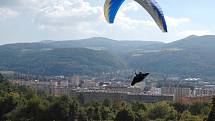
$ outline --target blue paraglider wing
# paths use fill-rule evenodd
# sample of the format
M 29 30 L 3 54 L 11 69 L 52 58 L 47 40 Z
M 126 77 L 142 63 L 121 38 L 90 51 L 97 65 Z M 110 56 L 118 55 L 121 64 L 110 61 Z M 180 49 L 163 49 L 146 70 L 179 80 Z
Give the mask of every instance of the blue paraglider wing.
M 167 32 L 167 27 L 164 15 L 163 16 L 163 12 L 158 4 L 155 0 L 134 0 L 138 3 L 151 15 L 155 22 L 163 32 Z
M 151 15 L 155 22 L 163 32 L 167 32 L 167 27 L 164 15 L 163 16 L 163 12 L 158 4 L 155 0 L 134 0 L 138 3 Z M 104 12 L 106 20 L 110 23 L 114 23 L 115 15 L 116 17 L 117 12 L 122 4 L 125 0 L 106 0 L 104 8 Z
M 104 13 L 106 20 L 110 23 L 114 23 L 114 20 L 117 13 L 120 7 L 125 0 L 106 0 L 104 7 Z

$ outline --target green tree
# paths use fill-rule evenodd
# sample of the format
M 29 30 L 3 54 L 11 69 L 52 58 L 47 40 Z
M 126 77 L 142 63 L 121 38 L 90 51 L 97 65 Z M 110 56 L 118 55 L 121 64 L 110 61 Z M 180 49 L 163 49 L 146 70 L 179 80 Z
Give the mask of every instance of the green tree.
M 81 108 L 79 112 L 78 119 L 78 121 L 88 121 L 88 119 L 86 111 L 83 109 L 85 108 Z
M 0 120 L 4 120 L 5 113 L 6 114 L 10 112 L 14 109 L 15 109 L 16 105 L 17 107 L 18 101 L 18 100 L 16 96 L 12 95 L 11 95 L 7 93 L 7 94 L 4 95 L 4 97 L 0 97 Z
M 63 97 L 59 97 L 61 98 L 56 100 L 58 101 L 56 101 L 52 104 L 51 105 L 47 111 L 47 114 L 49 114 L 50 120 L 51 121 L 55 120 L 56 121 L 72 121 L 76 119 L 77 119 L 78 115 L 79 108 L 78 103 L 78 102 L 73 100 L 70 98 L 66 96 L 61 96 Z
M 111 107 L 111 100 L 106 98 L 103 102 L 102 105 L 107 107 Z
M 81 92 L 78 96 L 78 100 L 81 105 L 83 105 L 85 102 L 84 96 Z
M 137 112 L 135 112 L 135 121 L 149 121 L 148 117 L 147 116 L 147 112 L 146 112 L 142 110 L 141 110 Z
M 182 113 L 188 109 L 188 106 L 184 104 L 178 103 L 174 103 L 173 106 L 176 111 L 180 113 Z
M 215 97 L 213 97 L 212 101 L 212 105 L 211 110 L 208 117 L 207 121 L 215 121 Z
M 108 120 L 109 119 L 109 115 L 111 112 L 110 107 L 102 106 L 101 109 L 101 119 L 104 120 Z
M 101 108 L 102 106 L 100 102 L 94 101 L 92 101 L 84 105 L 87 107 L 87 115 L 89 120 L 101 120 Z
M 89 108 L 88 106 L 87 112 L 87 116 L 90 121 L 93 120 L 94 114 L 94 107 L 90 106 Z
M 40 121 L 48 119 L 45 114 L 45 106 L 43 100 L 42 100 L 39 98 L 33 98 L 31 99 L 25 103 L 20 105 L 8 115 L 8 119 L 14 121 Z
M 143 103 L 136 101 L 131 103 L 131 107 L 134 112 L 137 112 L 141 110 L 146 111 L 147 109 L 144 103 Z
M 123 101 L 118 100 L 114 100 L 112 106 L 113 111 L 116 112 L 127 107 L 127 104 Z
M 0 72 L 0 83 L 7 81 L 6 80 L 2 74 Z
M 93 120 L 101 120 L 101 116 L 100 107 L 95 107 L 93 118 Z
M 118 112 L 116 116 L 115 121 L 135 121 L 135 114 L 130 110 L 126 108 L 125 108 L 123 109 L 122 109 Z
M 207 103 L 195 103 L 191 105 L 190 104 L 189 111 L 190 111 L 192 115 L 197 115 L 201 114 L 202 109 L 206 107 L 209 107 L 209 104 Z
M 173 107 L 171 107 L 168 103 L 164 102 L 158 102 L 160 103 L 156 103 L 151 105 L 150 106 L 148 110 L 148 115 L 149 119 L 153 120 L 160 119 L 164 119 L 175 120 L 177 118 L 175 110 L 174 111 Z
M 181 116 L 179 120 L 180 121 L 202 121 L 202 119 L 198 116 L 193 115 L 187 110 L 188 111 L 184 111 Z

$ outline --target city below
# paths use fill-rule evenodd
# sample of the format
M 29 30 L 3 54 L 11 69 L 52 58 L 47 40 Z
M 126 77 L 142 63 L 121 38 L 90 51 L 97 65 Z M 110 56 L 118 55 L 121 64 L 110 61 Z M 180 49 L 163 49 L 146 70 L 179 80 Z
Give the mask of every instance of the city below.
M 20 85 L 24 86 L 29 87 L 35 91 L 39 95 L 45 93 L 55 96 L 59 96 L 66 95 L 81 98 L 86 102 L 93 101 L 93 100 L 98 101 L 102 101 L 106 99 L 117 100 L 121 100 L 130 102 L 135 101 L 140 101 L 146 103 L 153 103 L 163 101 L 171 102 L 176 103 L 191 104 L 197 102 L 206 102 L 210 101 L 215 94 L 215 84 L 211 81 L 206 81 L 200 78 L 188 78 L 182 79 L 175 77 L 170 77 L 163 80 L 159 80 L 155 78 L 150 77 L 143 81 L 144 82 L 139 83 L 134 86 L 130 86 L 130 80 L 115 79 L 115 80 L 112 79 L 107 81 L 101 80 L 95 78 L 91 78 L 86 76 L 74 76 L 70 78 L 66 78 L 63 76 L 57 76 L 50 79 L 43 80 L 29 79 L 10 79 L 10 82 Z

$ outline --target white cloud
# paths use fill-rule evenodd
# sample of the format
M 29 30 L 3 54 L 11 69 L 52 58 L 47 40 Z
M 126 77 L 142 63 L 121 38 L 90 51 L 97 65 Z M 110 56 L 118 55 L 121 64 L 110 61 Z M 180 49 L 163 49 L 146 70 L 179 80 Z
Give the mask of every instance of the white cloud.
M 153 21 L 149 20 L 139 20 L 131 18 L 125 15 L 124 13 L 120 12 L 119 13 L 115 22 L 115 25 L 119 27 L 123 30 L 128 30 L 135 29 L 141 26 L 149 27 L 156 26 L 156 25 Z
M 41 8 L 41 12 L 38 16 L 37 14 L 37 20 L 36 18 L 35 22 L 40 25 L 40 28 L 45 29 L 57 30 L 62 29 L 77 31 L 83 33 L 92 33 L 96 34 L 101 33 L 101 28 L 103 31 L 102 33 L 106 33 L 108 32 L 104 32 L 109 30 L 112 29 L 118 29 L 126 31 L 127 30 L 131 31 L 133 29 L 137 28 L 141 26 L 156 26 L 154 22 L 150 20 L 139 20 L 132 18 L 128 17 L 126 13 L 125 12 L 129 9 L 134 11 L 137 9 L 134 4 L 134 2 L 132 2 L 128 4 L 128 8 L 126 7 L 121 8 L 124 9 L 119 11 L 116 17 L 115 23 L 113 25 L 109 25 L 105 20 L 103 13 L 103 8 L 98 6 L 92 6 L 90 3 L 83 0 L 65 0 L 63 1 L 62 1 L 42 9 Z M 126 11 L 124 8 L 127 8 Z
M 190 23 L 191 21 L 191 19 L 189 18 L 176 18 L 168 16 L 165 16 L 166 20 L 168 25 L 172 27 L 177 27 L 182 24 Z
M 103 18 L 101 20 L 101 16 L 103 17 L 102 7 L 94 6 L 92 6 L 87 2 L 83 0 L 58 0 L 58 2 L 53 2 L 52 5 L 48 5 L 44 8 L 42 8 L 38 14 L 36 16 L 35 23 L 39 25 L 42 29 L 60 30 L 64 30 L 75 31 L 82 33 L 96 33 L 96 28 L 95 28 L 98 24 L 102 22 Z
M 127 12 L 136 12 L 141 7 L 134 1 L 124 4 L 118 13 L 116 17 L 115 24 L 110 26 L 105 21 L 103 13 L 103 6 L 93 6 L 86 0 L 11 0 L 12 2 L 7 1 L 9 0 L 3 0 L 2 4 L 4 4 L 9 7 L 11 7 L 17 10 L 17 14 L 19 12 L 23 13 L 27 12 L 31 14 L 34 22 L 38 25 L 40 29 L 45 29 L 53 31 L 60 30 L 70 30 L 77 31 L 84 30 L 83 27 L 87 27 L 85 29 L 94 33 L 100 32 L 101 28 L 109 29 L 110 28 L 118 29 L 126 31 L 130 31 L 139 28 L 152 28 L 157 26 L 152 19 L 148 20 L 132 18 L 128 16 Z M 166 19 L 167 19 L 168 27 L 176 27 L 182 24 L 189 23 L 191 20 L 188 18 L 175 18 L 167 16 Z M 86 34 L 86 31 L 81 32 Z M 85 25 L 80 25 L 83 24 Z
M 118 33 L 119 31 L 123 31 L 124 33 L 128 33 L 132 32 L 134 33 L 140 30 L 154 30 L 152 29 L 157 30 L 158 28 L 156 24 L 152 19 L 148 20 L 142 19 L 136 19 L 133 15 L 133 18 L 129 16 L 128 12 L 132 13 L 133 12 L 137 12 L 140 6 L 135 2 L 130 2 L 122 6 L 122 7 L 117 14 L 114 24 L 110 25 L 106 22 L 103 13 L 103 7 L 101 6 L 92 6 L 88 1 L 84 0 L 57 0 L 57 2 L 52 2 L 52 4 L 42 5 L 44 6 L 40 8 L 40 10 L 39 14 L 37 14 L 35 22 L 40 26 L 40 28 L 49 30 L 54 31 L 61 30 L 70 31 L 74 31 L 79 34 L 81 35 L 104 36 L 109 36 L 112 32 Z M 186 24 L 191 22 L 191 19 L 187 18 L 176 18 L 168 16 L 166 16 L 167 24 L 168 24 L 168 28 L 178 27 L 180 25 Z
M 191 30 L 183 31 L 186 26 L 192 23 L 191 18 L 181 17 L 177 18 L 168 16 L 165 16 L 167 22 L 168 30 L 172 30 L 168 33 L 163 35 L 159 29 L 156 24 L 146 11 L 137 3 L 133 1 L 129 1 L 125 3 L 119 11 L 115 19 L 115 23 L 111 25 L 106 22 L 103 11 L 103 5 L 91 4 L 90 1 L 92 0 L 0 0 L 0 14 L 1 18 L 7 18 L 8 16 L 15 17 L 19 15 L 24 17 L 20 19 L 27 19 L 24 21 L 30 21 L 37 33 L 42 32 L 46 36 L 52 36 L 49 38 L 54 38 L 59 36 L 63 38 L 66 36 L 67 37 L 81 38 L 95 36 L 103 36 L 112 38 L 116 39 L 120 38 L 131 39 L 138 39 L 140 38 L 146 40 L 158 40 L 162 39 L 166 41 L 170 38 L 173 40 L 177 37 L 187 36 L 193 34 L 199 35 L 208 34 L 211 32 L 207 31 L 195 31 Z M 178 32 L 179 29 L 183 32 Z
M 177 33 L 179 35 L 186 36 L 195 35 L 199 36 L 206 35 L 212 35 L 213 33 L 207 30 L 187 30 Z
M 53 4 L 54 5 L 48 6 L 40 12 L 44 12 L 46 16 L 53 17 L 68 17 L 72 16 L 79 17 L 90 17 L 88 16 L 98 14 L 99 10 L 99 7 L 92 7 L 89 3 L 84 1 L 85 0 L 59 0 L 58 2 Z
M 12 18 L 17 16 L 19 14 L 17 12 L 12 10 L 13 9 L 4 8 L 0 8 L 0 19 Z
M 139 8 L 138 4 L 136 3 L 138 2 L 132 1 L 134 2 L 130 2 L 126 4 L 122 7 L 121 11 L 125 12 L 128 11 L 137 11 Z

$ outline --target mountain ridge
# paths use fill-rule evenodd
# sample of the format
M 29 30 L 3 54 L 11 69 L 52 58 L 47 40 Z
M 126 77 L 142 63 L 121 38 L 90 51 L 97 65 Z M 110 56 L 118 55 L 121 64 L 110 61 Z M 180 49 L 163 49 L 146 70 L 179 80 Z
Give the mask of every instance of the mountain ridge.
M 47 71 L 47 75 L 52 75 L 63 74 L 67 75 L 80 74 L 90 74 L 102 72 L 110 72 L 113 70 L 121 70 L 125 69 L 142 70 L 159 73 L 181 75 L 191 75 L 214 76 L 215 70 L 215 59 L 214 55 L 215 49 L 215 36 L 211 35 L 205 36 L 190 36 L 186 38 L 176 41 L 170 43 L 166 43 L 150 41 L 121 41 L 98 37 L 78 40 L 74 40 L 56 41 L 48 40 L 39 42 L 29 43 L 21 43 L 1 45 L 0 48 L 0 70 L 14 70 L 22 73 L 26 73 L 26 68 L 25 64 L 28 63 L 36 66 L 33 67 L 41 69 L 35 70 L 30 71 L 35 74 L 42 74 L 35 72 L 40 72 L 39 70 Z M 32 58 L 36 58 L 44 61 L 33 61 Z M 54 68 L 49 68 L 45 69 L 44 65 Z M 77 65 L 71 66 L 74 61 Z M 64 60 L 62 60 L 62 54 L 63 56 Z

